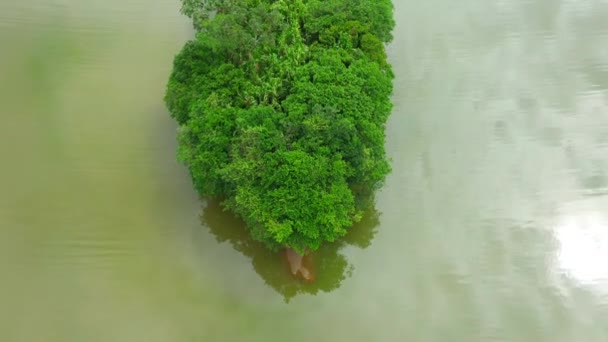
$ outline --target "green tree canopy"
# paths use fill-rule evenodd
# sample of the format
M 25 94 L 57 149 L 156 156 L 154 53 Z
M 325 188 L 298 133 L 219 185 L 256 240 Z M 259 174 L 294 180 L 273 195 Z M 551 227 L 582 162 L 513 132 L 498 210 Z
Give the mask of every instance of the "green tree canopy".
M 392 73 L 383 44 L 390 41 L 393 25 L 391 0 L 182 0 L 182 12 L 191 17 L 197 31 L 195 39 L 187 43 L 175 59 L 165 98 L 168 109 L 179 124 L 179 157 L 189 168 L 195 187 L 201 195 L 223 199 L 223 205 L 245 220 L 253 238 L 273 249 L 287 246 L 302 252 L 318 249 L 323 242 L 333 241 L 345 235 L 349 226 L 361 218 L 365 195 L 380 186 L 390 169 L 384 150 L 384 127 L 391 110 Z

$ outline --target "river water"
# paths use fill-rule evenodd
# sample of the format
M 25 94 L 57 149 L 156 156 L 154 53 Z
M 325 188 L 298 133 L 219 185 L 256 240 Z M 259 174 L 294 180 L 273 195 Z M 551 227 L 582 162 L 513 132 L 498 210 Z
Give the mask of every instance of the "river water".
M 608 2 L 600 0 L 436 0 L 395 2 L 396 31 L 389 53 L 396 73 L 393 114 L 387 126 L 387 147 L 394 169 L 376 198 L 376 205 L 344 241 L 325 247 L 314 258 L 317 282 L 305 285 L 292 279 L 279 258 L 248 239 L 243 225 L 212 202 L 198 202 L 185 169 L 175 161 L 175 127 L 161 102 L 173 57 L 192 33 L 188 20 L 178 14 L 178 0 L 0 0 L 0 341 L 446 341 L 608 341 Z

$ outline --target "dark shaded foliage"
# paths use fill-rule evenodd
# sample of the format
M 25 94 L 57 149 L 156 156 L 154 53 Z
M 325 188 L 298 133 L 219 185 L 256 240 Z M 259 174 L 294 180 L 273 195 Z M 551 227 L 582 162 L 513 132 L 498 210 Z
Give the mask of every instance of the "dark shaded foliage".
M 341 249 L 351 246 L 363 249 L 369 247 L 376 233 L 379 222 L 379 214 L 372 206 L 365 211 L 362 220 L 351 227 L 346 236 L 338 241 L 325 244 L 318 249 L 312 257 L 314 270 L 317 279 L 314 283 L 301 282 L 290 274 L 288 265 L 284 259 L 277 258 L 277 254 L 266 248 L 259 242 L 252 239 L 245 229 L 244 222 L 230 214 L 223 211 L 218 201 L 210 200 L 205 203 L 200 219 L 219 243 L 228 243 L 236 250 L 251 260 L 253 268 L 266 284 L 280 294 L 287 303 L 298 294 L 316 295 L 320 292 L 330 292 L 338 288 L 344 280 L 351 276 L 354 270 L 354 266 L 348 262 Z

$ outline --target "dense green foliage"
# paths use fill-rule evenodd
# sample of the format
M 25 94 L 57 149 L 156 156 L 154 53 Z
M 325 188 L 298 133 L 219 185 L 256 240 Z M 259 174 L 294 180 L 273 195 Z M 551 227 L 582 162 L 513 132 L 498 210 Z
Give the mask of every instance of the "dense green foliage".
M 179 157 L 189 168 L 194 184 L 201 195 L 224 199 L 223 205 L 245 220 L 254 239 L 264 242 L 271 249 L 288 246 L 301 252 L 318 249 L 321 243 L 345 236 L 347 228 L 360 219 L 364 195 L 378 187 L 390 169 L 384 151 L 384 127 L 391 110 L 390 98 L 393 75 L 383 46 L 391 37 L 393 25 L 391 0 L 183 0 L 182 11 L 193 19 L 197 34 L 176 57 L 165 100 L 168 108 L 179 124 Z

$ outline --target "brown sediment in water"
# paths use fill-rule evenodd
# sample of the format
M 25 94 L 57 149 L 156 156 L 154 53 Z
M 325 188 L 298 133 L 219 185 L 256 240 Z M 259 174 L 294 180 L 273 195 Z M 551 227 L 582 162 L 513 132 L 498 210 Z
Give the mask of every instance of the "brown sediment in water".
M 307 282 L 312 282 L 315 280 L 315 276 L 314 271 L 312 265 L 312 258 L 310 254 L 301 255 L 294 250 L 290 248 L 286 248 L 283 253 L 289 267 L 290 271 L 293 276 L 301 279 Z

